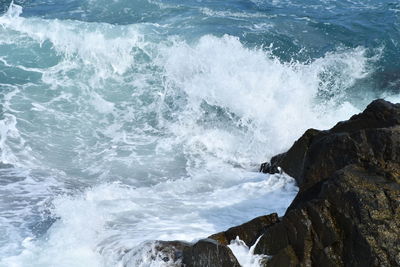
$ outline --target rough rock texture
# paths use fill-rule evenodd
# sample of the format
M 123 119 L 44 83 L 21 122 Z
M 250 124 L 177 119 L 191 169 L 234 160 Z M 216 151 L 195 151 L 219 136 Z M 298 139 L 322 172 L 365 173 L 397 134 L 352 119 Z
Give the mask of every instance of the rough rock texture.
M 400 153 L 399 148 L 399 131 L 392 128 L 400 125 L 400 105 L 391 103 L 383 100 L 375 100 L 367 107 L 365 111 L 357 115 L 352 116 L 348 121 L 340 122 L 330 130 L 326 131 L 320 131 L 313 129 L 307 130 L 301 138 L 295 142 L 293 146 L 285 153 L 276 156 L 271 159 L 271 163 L 264 163 L 261 167 L 261 171 L 271 173 L 276 173 L 279 165 L 286 173 L 295 178 L 301 191 L 313 185 L 318 181 L 329 178 L 335 171 L 352 163 L 363 163 L 375 165 L 386 165 L 388 160 L 392 165 L 392 169 L 398 177 L 400 171 L 399 166 Z
M 236 239 L 237 235 L 242 241 L 244 241 L 248 247 L 252 246 L 256 241 L 266 230 L 270 226 L 278 222 L 278 217 L 276 213 L 272 214 L 258 217 L 250 221 L 239 226 L 233 227 L 223 232 L 218 233 L 211 236 L 209 238 L 216 240 L 221 244 L 225 245 L 229 245 L 232 240 Z
M 183 251 L 186 249 L 190 249 L 191 245 L 191 244 L 186 242 L 180 241 L 157 241 L 157 242 L 154 248 L 155 252 L 156 253 L 152 252 L 159 258 L 160 258 L 170 266 L 181 266 L 182 264 Z
M 202 267 L 215 267 L 219 266 L 224 267 L 231 267 L 240 266 L 232 252 L 228 246 L 237 236 L 249 246 L 253 246 L 256 241 L 265 231 L 268 227 L 280 221 L 279 220 L 277 215 L 278 214 L 274 213 L 272 214 L 258 217 L 250 221 L 239 226 L 233 227 L 224 232 L 221 232 L 213 235 L 206 239 L 202 239 L 194 244 L 178 241 L 159 241 L 155 249 L 156 257 L 160 258 L 171 266 Z
M 201 267 L 215 267 L 219 266 L 224 267 L 240 267 L 240 265 L 230 249 L 226 246 L 213 239 L 207 238 L 209 239 L 203 239 L 193 244 L 179 241 L 159 241 L 155 249 L 155 258 L 161 258 L 169 266 Z
M 203 239 L 194 244 L 192 247 L 184 249 L 183 254 L 183 258 L 182 262 L 188 267 L 213 267 L 217 266 L 226 267 L 240 267 L 240 265 L 230 249 L 226 246 L 222 245 L 217 241 L 213 239 Z
M 265 266 L 400 266 L 400 105 L 395 105 L 383 100 L 376 100 L 369 105 L 363 113 L 353 116 L 350 120 L 339 123 L 328 131 L 308 130 L 288 151 L 273 158 L 270 163 L 261 166 L 263 172 L 276 172 L 279 167 L 297 180 L 300 191 L 280 222 L 269 227 L 257 245 L 255 252 L 272 256 Z

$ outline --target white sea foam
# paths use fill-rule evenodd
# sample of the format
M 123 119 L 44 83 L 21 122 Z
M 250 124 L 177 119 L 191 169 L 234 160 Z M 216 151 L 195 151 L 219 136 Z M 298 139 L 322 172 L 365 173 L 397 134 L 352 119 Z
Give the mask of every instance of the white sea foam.
M 220 11 L 216 11 L 209 8 L 201 8 L 200 11 L 204 14 L 208 16 L 216 17 L 222 17 L 226 18 L 227 17 L 240 19 L 253 18 L 270 18 L 275 16 L 273 15 L 269 15 L 262 13 L 254 13 L 238 12 Z
M 205 185 L 200 182 L 182 180 L 171 182 L 161 183 L 154 187 L 133 189 L 116 183 L 100 186 L 89 190 L 79 197 L 60 197 L 52 203 L 56 206 L 52 213 L 60 218 L 49 230 L 45 239 L 25 241 L 23 253 L 14 257 L 4 258 L 0 263 L 6 266 L 27 266 L 50 266 L 56 264 L 60 266 L 68 266 L 72 264 L 76 266 L 99 266 L 101 262 L 115 265 L 127 251 L 148 240 L 185 240 L 189 241 L 224 229 L 230 225 L 241 222 L 243 218 L 250 217 L 254 214 L 278 210 L 276 200 L 287 200 L 279 205 L 288 205 L 291 198 L 296 191 L 292 181 L 273 176 L 258 175 L 252 179 L 244 179 L 240 184 L 214 191 L 212 189 L 204 190 Z M 184 187 L 193 192 L 187 194 Z M 227 196 L 231 196 L 232 201 L 228 201 Z M 247 210 L 248 205 L 252 207 L 251 211 Z
M 179 114 L 179 126 L 173 124 L 176 135 L 183 139 L 182 132 L 187 137 L 196 139 L 207 134 L 207 129 L 198 126 L 197 122 L 203 115 L 201 105 L 205 104 L 220 107 L 227 116 L 232 116 L 231 122 L 241 130 L 234 134 L 230 129 L 218 129 L 224 132 L 223 142 L 228 142 L 227 147 L 232 150 L 228 157 L 232 155 L 240 159 L 258 162 L 286 148 L 309 127 L 326 128 L 358 111 L 345 101 L 338 105 L 338 101 L 347 88 L 351 87 L 357 79 L 364 77 L 368 74 L 368 63 L 362 48 L 327 55 L 309 64 L 294 63 L 283 63 L 262 50 L 251 50 L 244 47 L 237 38 L 229 36 L 218 38 L 211 36 L 205 36 L 193 47 L 183 42 L 167 49 L 167 59 L 165 63 L 166 75 L 165 89 L 167 94 L 185 94 L 188 99 L 187 109 Z M 333 96 L 318 103 L 317 95 L 328 92 Z M 211 143 L 204 146 L 215 147 L 215 138 L 208 138 Z M 189 130 L 192 134 L 186 135 Z

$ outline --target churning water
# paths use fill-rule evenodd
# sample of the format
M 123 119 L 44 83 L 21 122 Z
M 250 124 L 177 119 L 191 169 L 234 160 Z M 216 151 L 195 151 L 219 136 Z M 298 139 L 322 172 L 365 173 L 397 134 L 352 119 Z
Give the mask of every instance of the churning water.
M 212 0 L 23 0 L 12 3 L 0 0 L 0 176 L 0 266 L 165 266 L 169 264 L 152 256 L 152 240 L 195 240 L 244 222 L 256 216 L 276 212 L 282 215 L 297 192 L 293 179 L 284 175 L 265 175 L 257 172 L 260 163 L 285 150 L 308 128 L 327 128 L 361 110 L 375 97 L 398 100 L 400 85 L 400 5 L 399 1 L 355 0 Z M 243 254 L 242 245 L 232 249 Z

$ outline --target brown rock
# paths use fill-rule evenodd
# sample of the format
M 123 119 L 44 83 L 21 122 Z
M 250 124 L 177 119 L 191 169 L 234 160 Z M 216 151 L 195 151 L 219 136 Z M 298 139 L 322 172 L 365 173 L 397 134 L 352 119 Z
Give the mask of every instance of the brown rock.
M 183 252 L 183 262 L 186 267 L 218 267 L 216 266 L 225 267 L 240 267 L 240 265 L 230 249 L 226 246 L 221 244 L 217 241 L 213 239 L 203 239 L 194 244 L 192 247 L 185 248 Z
M 218 233 L 210 236 L 209 238 L 216 240 L 220 243 L 225 245 L 229 245 L 232 240 L 236 239 L 237 235 L 242 241 L 244 241 L 248 247 L 252 246 L 260 236 L 264 233 L 267 228 L 277 222 L 278 222 L 278 217 L 276 213 L 272 214 L 258 217 L 254 219 L 239 226 L 233 227 L 223 232 Z
M 155 258 L 161 259 L 170 266 L 181 267 L 215 267 L 219 266 L 224 267 L 241 267 L 229 247 L 221 244 L 217 241 L 213 239 L 204 239 L 192 244 L 181 241 L 157 241 L 153 253 Z

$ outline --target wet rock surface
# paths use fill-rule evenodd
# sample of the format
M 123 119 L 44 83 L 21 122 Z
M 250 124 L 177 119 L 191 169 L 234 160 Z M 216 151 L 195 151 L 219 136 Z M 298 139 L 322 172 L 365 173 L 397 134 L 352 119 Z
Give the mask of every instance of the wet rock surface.
M 280 258 L 290 258 L 292 262 L 298 263 L 302 266 L 400 266 L 400 185 L 391 181 L 380 173 L 372 173 L 357 165 L 349 165 L 336 173 L 327 181 L 316 185 L 318 189 L 310 188 L 316 196 L 310 200 L 300 201 L 289 209 L 280 222 L 269 228 L 256 247 L 255 253 L 272 255 L 274 260 L 276 254 Z M 292 264 L 286 265 L 282 264 L 276 265 L 273 260 L 265 266 L 297 266 Z
M 192 247 L 188 248 L 183 251 L 183 261 L 184 266 L 191 267 L 211 267 L 215 266 L 228 267 L 240 267 L 240 265 L 230 249 L 226 246 L 221 244 L 217 241 L 213 239 L 204 239 L 195 243 Z
M 300 139 L 296 141 L 292 147 L 285 153 L 276 156 L 272 158 L 270 163 L 264 163 L 261 167 L 261 171 L 267 173 L 276 173 L 279 166 L 286 173 L 295 178 L 301 191 L 324 179 L 328 179 L 334 172 L 352 163 L 367 164 L 377 166 L 383 166 L 389 163 L 392 164 L 392 171 L 398 175 L 400 170 L 399 167 L 400 158 L 399 143 L 399 132 L 396 128 L 400 125 L 400 105 L 391 103 L 383 100 L 375 100 L 361 113 L 353 116 L 347 121 L 340 122 L 331 129 L 326 131 L 320 131 L 313 129 L 307 130 Z
M 375 100 L 362 113 L 358 114 L 326 131 L 309 130 L 285 153 L 273 157 L 270 162 L 262 164 L 261 171 L 269 173 L 285 172 L 296 179 L 300 189 L 298 194 L 282 218 L 274 214 L 258 217 L 244 224 L 213 235 L 192 245 L 181 246 L 173 255 L 179 258 L 184 266 L 240 266 L 227 245 L 238 236 L 250 247 L 261 236 L 255 248 L 255 253 L 269 256 L 260 265 L 270 266 L 400 266 L 400 105 L 381 100 Z
M 256 240 L 265 232 L 268 227 L 278 222 L 279 220 L 277 215 L 278 214 L 274 213 L 272 214 L 258 217 L 254 219 L 239 226 L 232 227 L 224 232 L 221 232 L 210 236 L 209 238 L 216 240 L 221 244 L 225 245 L 229 245 L 231 241 L 239 237 L 243 241 L 250 247 L 255 244 Z
M 255 252 L 272 256 L 265 266 L 400 266 L 400 106 L 381 100 L 376 100 L 369 105 L 363 113 L 353 116 L 350 120 L 339 123 L 328 131 L 309 130 L 285 153 L 274 157 L 269 164 L 264 164 L 263 172 L 270 172 L 279 167 L 297 180 L 300 191 L 280 222 L 269 227 L 257 245 Z
M 214 267 L 218 266 L 225 267 L 240 267 L 240 265 L 230 249 L 226 246 L 211 238 L 203 239 L 193 244 L 179 241 L 164 241 L 157 243 L 156 252 L 157 257 L 162 259 L 169 266 L 201 267 Z

